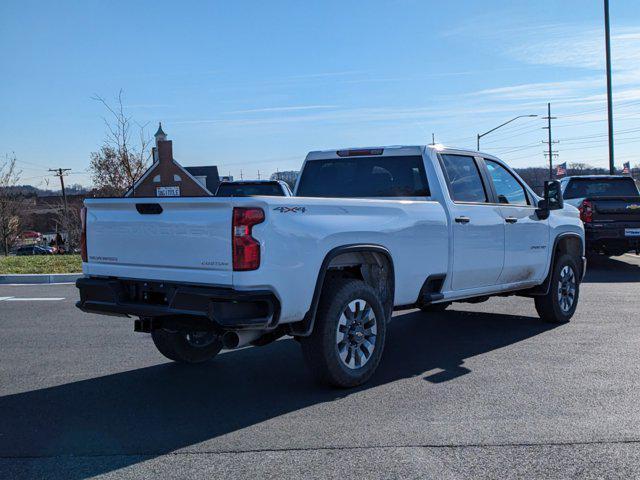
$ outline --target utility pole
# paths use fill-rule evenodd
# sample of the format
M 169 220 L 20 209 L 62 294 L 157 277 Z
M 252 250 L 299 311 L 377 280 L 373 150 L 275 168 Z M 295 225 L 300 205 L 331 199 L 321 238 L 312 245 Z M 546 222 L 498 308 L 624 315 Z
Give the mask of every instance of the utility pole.
M 552 133 L 551 120 L 558 118 L 556 117 L 551 117 L 551 110 L 550 103 L 548 103 L 548 113 L 547 117 L 543 117 L 543 119 L 547 119 L 548 123 L 547 127 L 542 128 L 548 130 L 548 141 L 543 143 L 548 143 L 548 153 L 547 153 L 549 160 L 549 179 L 552 180 L 553 178 L 553 160 L 554 152 L 552 148 L 553 144 L 558 142 L 552 140 Z
M 67 203 L 66 192 L 64 182 L 64 177 L 66 174 L 66 172 L 72 170 L 69 168 L 59 168 L 57 169 L 49 169 L 50 172 L 54 172 L 54 175 L 59 177 L 61 186 L 61 190 L 63 201 L 63 226 L 62 224 L 63 231 L 66 231 L 67 235 L 67 239 L 69 239 L 69 233 L 67 230 L 68 206 Z M 56 246 L 59 247 L 57 240 L 58 235 L 56 235 Z
M 613 117 L 612 104 L 612 92 L 611 69 L 610 35 L 609 6 L 609 0 L 604 0 L 605 32 L 606 54 L 606 69 L 607 91 L 608 128 L 609 160 L 609 169 L 611 175 L 615 174 L 614 157 Z
M 243 177 L 243 173 L 241 168 L 240 173 L 240 178 L 242 181 Z
M 260 179 L 260 172 L 258 169 L 257 173 L 257 177 L 259 181 Z
M 67 209 L 67 201 L 65 187 L 64 183 L 64 179 L 63 179 L 66 174 L 65 172 L 70 171 L 70 168 L 60 168 L 56 169 L 49 169 L 50 172 L 55 172 L 54 175 L 59 177 L 61 186 L 61 190 L 63 199 L 63 206 L 66 219 Z
M 435 135 L 436 134 L 432 133 L 432 140 L 431 145 L 435 145 Z

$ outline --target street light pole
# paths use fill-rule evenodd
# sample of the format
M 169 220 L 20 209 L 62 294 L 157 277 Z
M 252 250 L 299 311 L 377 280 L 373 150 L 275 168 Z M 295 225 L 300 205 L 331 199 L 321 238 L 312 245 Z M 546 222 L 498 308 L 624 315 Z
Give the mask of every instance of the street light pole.
M 490 133 L 520 118 L 532 117 L 536 117 L 539 115 L 521 115 L 513 118 L 484 133 L 480 134 L 477 134 L 477 149 L 479 152 L 480 148 L 480 139 Z
M 610 35 L 609 8 L 609 0 L 604 0 L 605 32 L 606 56 L 606 70 L 607 92 L 608 129 L 609 157 L 609 169 L 611 175 L 615 174 L 614 157 L 613 119 L 612 104 L 612 92 L 611 69 Z

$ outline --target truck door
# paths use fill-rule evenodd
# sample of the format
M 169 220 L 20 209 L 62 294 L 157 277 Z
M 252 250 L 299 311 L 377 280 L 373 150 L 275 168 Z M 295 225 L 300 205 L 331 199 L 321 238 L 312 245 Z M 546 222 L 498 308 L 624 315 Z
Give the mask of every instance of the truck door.
M 447 183 L 450 199 L 450 211 L 453 239 L 452 290 L 460 290 L 491 286 L 496 284 L 503 268 L 505 248 L 505 223 L 499 205 L 490 205 L 489 200 L 489 193 L 480 173 L 478 162 L 473 156 L 450 154 L 441 154 L 442 165 Z
M 548 259 L 549 229 L 547 220 L 539 220 L 535 213 L 536 209 L 523 186 L 511 172 L 498 162 L 492 160 L 484 159 L 498 202 L 502 205 L 500 209 L 505 223 L 505 263 L 498 282 L 502 284 L 540 280 L 544 274 Z

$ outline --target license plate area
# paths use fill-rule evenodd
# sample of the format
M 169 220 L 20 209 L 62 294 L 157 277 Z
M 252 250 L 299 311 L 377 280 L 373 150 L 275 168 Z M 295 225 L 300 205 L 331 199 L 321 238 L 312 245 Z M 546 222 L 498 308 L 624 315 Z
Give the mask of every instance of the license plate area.
M 125 283 L 125 289 L 128 295 L 125 301 L 133 302 L 150 305 L 163 306 L 169 306 L 174 295 L 175 289 L 160 283 L 161 284 L 146 282 L 134 282 L 130 283 Z
M 640 228 L 626 228 L 625 231 L 625 236 L 628 237 L 640 237 Z

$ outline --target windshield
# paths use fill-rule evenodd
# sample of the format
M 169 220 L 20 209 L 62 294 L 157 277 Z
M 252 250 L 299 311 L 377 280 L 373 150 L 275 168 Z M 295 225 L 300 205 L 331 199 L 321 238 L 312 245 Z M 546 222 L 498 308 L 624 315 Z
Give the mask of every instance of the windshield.
M 421 197 L 430 195 L 424 169 L 422 156 L 375 156 L 373 157 L 357 157 L 307 161 L 301 176 L 296 194 L 300 196 L 311 197 L 363 198 L 380 197 Z
M 228 197 L 251 196 L 284 196 L 283 190 L 279 184 L 275 183 L 261 183 L 247 184 L 221 183 L 216 192 L 216 197 Z
M 629 177 L 625 178 L 605 178 L 601 179 L 591 178 L 586 178 L 582 179 L 576 178 L 570 180 L 563 194 L 563 198 L 568 199 L 593 197 L 614 196 L 635 196 L 639 195 L 638 190 L 633 179 Z

